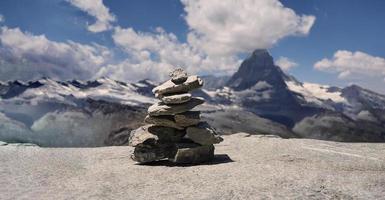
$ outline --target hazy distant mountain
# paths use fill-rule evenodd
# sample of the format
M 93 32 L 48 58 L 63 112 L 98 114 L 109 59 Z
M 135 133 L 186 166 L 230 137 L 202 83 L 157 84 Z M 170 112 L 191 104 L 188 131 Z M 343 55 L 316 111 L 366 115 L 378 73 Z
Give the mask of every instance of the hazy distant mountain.
M 204 76 L 205 86 L 202 90 L 195 91 L 194 95 L 201 96 L 207 99 L 207 103 L 200 107 L 203 112 L 202 117 L 213 125 L 221 134 L 230 134 L 236 132 L 247 132 L 255 134 L 274 134 L 283 137 L 300 137 L 342 141 L 369 141 L 374 142 L 385 141 L 385 96 L 354 85 L 345 88 L 341 88 L 310 83 L 303 83 L 284 73 L 278 66 L 274 65 L 273 59 L 266 50 L 255 50 L 241 65 L 236 73 L 230 77 L 224 77 Z M 147 79 L 136 83 L 126 83 L 105 78 L 85 82 L 77 80 L 67 81 L 55 81 L 48 78 L 44 78 L 40 80 L 27 82 L 11 81 L 6 83 L 0 82 L 0 140 L 11 142 L 29 142 L 44 146 L 88 146 L 121 145 L 126 144 L 130 131 L 142 124 L 148 106 L 157 101 L 151 91 L 155 84 Z
M 208 75 L 204 76 L 201 76 L 201 77 L 204 82 L 203 89 L 209 90 L 213 90 L 220 89 L 227 83 L 230 78 L 230 76 L 219 76 Z
M 144 80 L 137 83 L 124 83 L 105 78 L 100 79 L 93 81 L 84 82 L 76 80 L 64 82 L 60 82 L 45 78 L 40 80 L 26 83 L 15 81 L 1 84 L 0 88 L 0 140 L 12 142 L 29 142 L 38 144 L 44 146 L 90 146 L 117 145 L 125 143 L 130 130 L 140 125 L 145 115 L 145 111 L 147 106 L 155 102 L 154 98 L 150 97 L 154 84 L 148 80 Z

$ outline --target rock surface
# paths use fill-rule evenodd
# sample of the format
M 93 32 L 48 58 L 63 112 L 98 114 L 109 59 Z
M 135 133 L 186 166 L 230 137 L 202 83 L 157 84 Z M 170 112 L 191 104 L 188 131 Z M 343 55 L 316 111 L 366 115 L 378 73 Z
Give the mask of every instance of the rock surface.
M 201 121 L 200 116 L 200 111 L 188 111 L 188 112 L 177 114 L 174 117 L 174 119 L 176 123 L 181 125 L 181 126 L 185 127 L 198 124 Z
M 212 160 L 214 157 L 214 149 L 215 149 L 213 145 L 205 145 L 203 146 L 195 144 L 189 143 L 178 143 L 180 144 L 176 144 L 177 151 L 173 159 L 168 159 L 171 161 L 175 163 L 186 164 L 194 164 L 203 163 Z
M 148 114 L 144 120 L 146 123 L 153 124 L 160 126 L 162 126 L 174 128 L 180 130 L 184 129 L 183 127 L 177 124 L 176 123 L 173 116 L 149 116 Z
M 225 140 L 216 146 L 216 156 L 211 164 L 183 167 L 162 164 L 149 166 L 145 165 L 138 165 L 128 156 L 134 151 L 132 147 L 70 148 L 42 148 L 30 146 L 5 145 L 0 147 L 0 197 L 5 200 L 18 199 L 39 199 L 43 200 L 80 199 L 383 199 L 385 195 L 385 143 L 345 143 L 331 142 L 307 139 L 283 139 L 265 136 L 255 136 L 247 134 L 236 134 L 229 136 L 224 136 Z
M 184 103 L 190 100 L 192 96 L 190 93 L 181 93 L 183 94 L 178 94 L 166 96 L 162 96 L 161 99 L 163 103 L 168 104 L 177 104 Z
M 164 104 L 165 103 L 160 102 L 149 107 L 148 110 L 148 114 L 152 116 L 167 115 L 172 115 L 181 113 L 186 112 L 190 110 L 199 105 L 204 103 L 204 99 L 199 97 L 194 97 L 189 101 L 185 103 L 181 104 L 177 104 L 172 106 Z
M 129 145 L 135 147 L 142 143 L 149 144 L 155 144 L 169 142 L 176 142 L 180 140 L 185 135 L 184 131 L 182 131 L 176 130 L 172 128 L 153 125 L 146 125 L 136 129 L 131 132 L 129 140 Z
M 135 147 L 142 143 L 150 143 L 154 144 L 159 140 L 158 136 L 151 133 L 147 130 L 150 125 L 145 126 L 139 127 L 139 128 L 132 131 L 131 132 L 129 140 L 129 145 Z
M 163 95 L 167 94 L 180 93 L 188 92 L 195 89 L 202 87 L 203 83 L 203 82 L 198 76 L 194 75 L 193 76 L 189 76 L 186 81 L 180 84 L 176 84 L 169 80 L 162 84 L 156 87 L 152 90 L 152 92 L 162 96 Z
M 131 158 L 135 161 L 142 163 L 146 163 L 155 161 L 167 158 L 173 155 L 175 151 L 173 146 L 167 145 L 169 144 L 165 144 L 149 145 L 141 144 L 137 146 L 136 146 L 134 150 L 134 152 L 131 156 Z
M 170 73 L 171 81 L 176 84 L 180 84 L 186 81 L 188 77 L 186 72 L 181 68 L 179 68 Z
M 195 126 L 187 127 L 186 131 L 186 135 L 185 137 L 191 140 L 196 143 L 203 145 L 217 144 L 223 141 L 223 138 L 217 134 L 213 128 L 211 128 L 209 124 L 206 123 L 208 122 L 202 122 Z

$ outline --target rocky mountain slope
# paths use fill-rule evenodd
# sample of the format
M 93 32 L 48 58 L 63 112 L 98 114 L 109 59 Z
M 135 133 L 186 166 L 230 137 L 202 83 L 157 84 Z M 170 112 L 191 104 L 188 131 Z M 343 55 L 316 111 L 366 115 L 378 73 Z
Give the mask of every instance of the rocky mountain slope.
M 310 83 L 303 83 L 297 80 L 293 77 L 284 73 L 279 67 L 274 64 L 273 59 L 266 50 L 256 50 L 242 63 L 239 69 L 229 80 L 223 87 L 213 91 L 206 91 L 209 95 L 212 102 L 221 103 L 225 105 L 235 105 L 253 113 L 259 116 L 284 125 L 293 132 L 295 136 L 320 139 L 342 141 L 369 141 L 374 142 L 385 141 L 385 95 L 378 94 L 355 85 L 349 86 L 345 88 L 341 88 Z
M 130 131 L 142 124 L 142 120 L 145 115 L 145 110 L 148 105 L 155 102 L 154 98 L 149 96 L 154 85 L 149 81 L 146 80 L 130 84 L 116 81 L 106 78 L 102 78 L 95 81 L 82 82 L 77 80 L 64 82 L 55 81 L 45 78 L 40 80 L 26 83 L 18 81 L 9 82 L 0 86 L 0 140 L 11 142 L 28 142 L 38 144 L 42 146 L 93 146 L 116 145 L 126 144 L 128 136 Z
M 14 144 L 0 146 L 0 193 L 1 199 L 7 200 L 16 199 L 90 199 L 383 199 L 385 195 L 385 145 L 381 143 L 341 143 L 307 139 L 281 139 L 276 137 L 241 134 L 224 136 L 224 142 L 215 146 L 217 154 L 213 162 L 196 166 L 175 166 L 166 162 L 149 165 L 137 165 L 129 157 L 134 148 L 129 147 L 73 148 L 44 148 Z
M 151 91 L 155 87 L 153 82 L 146 80 L 135 83 L 125 83 L 104 78 L 93 81 L 84 82 L 76 80 L 63 82 L 44 78 L 40 80 L 28 82 L 14 81 L 0 84 L 0 141 L 15 142 L 27 142 L 46 147 L 75 147 L 117 145 L 126 145 L 130 131 L 142 125 L 148 106 L 157 101 Z M 286 137 L 291 136 L 291 132 L 279 124 L 257 116 L 247 111 L 227 105 L 209 103 L 196 109 L 209 111 L 202 113 L 203 120 L 212 121 L 220 133 L 225 134 L 233 133 L 237 131 L 245 131 L 266 134 L 274 134 Z M 210 97 L 204 92 L 199 90 L 195 96 Z M 233 113 L 237 113 L 237 119 L 234 118 Z
M 298 137 L 340 141 L 357 141 L 380 142 L 385 141 L 385 96 L 354 85 L 342 88 L 311 83 L 303 83 L 286 74 L 275 64 L 273 59 L 266 50 L 256 50 L 243 62 L 236 73 L 230 77 L 204 76 L 205 85 L 203 89 L 194 92 L 194 96 L 204 97 L 209 102 L 196 109 L 207 110 L 202 115 L 203 120 L 209 121 L 221 134 L 229 134 L 237 132 L 247 132 L 257 134 L 272 134 L 287 138 Z M 70 81 L 55 81 L 48 78 L 28 82 L 14 81 L 0 84 L 0 140 L 11 142 L 29 142 L 45 146 L 90 146 L 123 145 L 127 143 L 127 139 L 131 130 L 142 125 L 147 107 L 157 101 L 151 91 L 155 84 L 148 80 L 140 81 L 136 83 L 126 83 L 105 78 L 84 82 L 76 80 Z

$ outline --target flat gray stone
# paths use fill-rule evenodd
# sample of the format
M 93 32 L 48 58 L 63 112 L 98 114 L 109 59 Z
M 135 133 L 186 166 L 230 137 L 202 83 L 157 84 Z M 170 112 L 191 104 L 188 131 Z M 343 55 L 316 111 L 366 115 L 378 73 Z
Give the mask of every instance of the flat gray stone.
M 173 128 L 160 126 L 149 126 L 148 129 L 149 132 L 153 134 L 158 136 L 160 142 L 165 143 L 173 143 L 181 141 L 185 134 L 185 131 L 183 130 L 178 130 Z
M 187 102 L 182 104 L 169 105 L 162 103 L 164 102 L 159 102 L 153 105 L 148 108 L 148 114 L 152 116 L 169 115 L 174 115 L 180 113 L 186 112 L 190 110 L 199 105 L 204 103 L 204 99 L 199 97 L 193 97 L 195 98 L 191 98 L 191 100 Z
M 203 145 L 215 144 L 219 143 L 223 141 L 223 138 L 218 135 L 214 129 L 210 127 L 210 125 L 205 122 L 202 122 L 195 126 L 193 126 L 187 127 L 185 137 L 195 142 L 196 143 Z
M 148 127 L 152 126 L 150 125 L 147 125 L 140 127 L 137 129 L 131 131 L 129 139 L 129 146 L 131 146 L 135 147 L 141 144 L 156 144 L 159 139 L 159 137 L 158 136 L 153 134 L 148 131 Z
M 188 77 L 186 72 L 181 68 L 177 68 L 179 69 L 176 69 L 170 73 L 171 81 L 176 84 L 180 84 L 186 81 Z
M 145 144 L 150 145 L 156 145 L 177 142 L 181 140 L 185 134 L 185 131 L 178 130 L 173 128 L 166 127 L 153 125 L 144 125 L 146 126 L 139 127 L 139 128 L 132 131 L 131 131 L 129 139 L 129 146 L 131 146 L 135 147 L 139 145 Z
M 151 91 L 158 97 L 168 94 L 171 94 L 188 92 L 201 87 L 203 84 L 203 80 L 198 77 L 199 76 L 193 75 L 195 76 L 189 76 L 186 81 L 180 84 L 176 84 L 169 80 L 162 84 L 156 87 Z
M 199 123 L 201 119 L 200 118 L 200 111 L 188 111 L 183 113 L 177 114 L 174 117 L 175 122 L 180 126 L 185 127 L 186 127 L 198 124 Z
M 211 161 L 214 157 L 214 149 L 215 149 L 213 145 L 206 145 L 202 146 L 197 144 L 191 143 L 179 143 L 177 144 L 176 145 L 176 153 L 174 157 L 169 159 L 172 162 L 182 164 L 196 164 Z
M 174 117 L 172 116 L 167 115 L 163 116 L 153 116 L 147 115 L 144 120 L 146 123 L 153 124 L 159 126 L 169 127 L 181 130 L 185 129 L 184 128 L 184 127 L 179 125 L 174 121 Z
M 145 145 L 141 144 L 141 145 L 136 146 L 132 155 L 131 154 L 131 159 L 132 159 L 137 162 L 141 163 L 145 163 L 162 160 L 167 158 L 173 155 L 175 151 L 175 147 L 176 146 L 167 144 L 157 145 Z
M 179 104 L 184 103 L 190 100 L 192 96 L 190 93 L 181 93 L 183 94 L 178 94 L 166 96 L 162 96 L 161 99 L 163 103 L 168 104 Z

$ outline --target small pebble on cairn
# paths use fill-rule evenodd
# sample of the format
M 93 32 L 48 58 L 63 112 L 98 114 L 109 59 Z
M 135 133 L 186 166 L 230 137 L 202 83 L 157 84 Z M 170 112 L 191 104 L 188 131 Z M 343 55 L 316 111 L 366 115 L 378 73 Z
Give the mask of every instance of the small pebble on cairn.
M 161 101 L 149 107 L 145 121 L 148 125 L 143 126 L 131 132 L 129 140 L 129 145 L 135 147 L 134 153 L 131 158 L 140 163 L 145 163 L 162 160 L 168 160 L 175 163 L 184 164 L 197 164 L 209 161 L 214 158 L 214 144 L 224 141 L 207 122 L 202 122 L 200 118 L 200 111 L 190 111 L 197 106 L 204 103 L 204 98 L 192 97 L 191 91 L 202 87 L 203 81 L 197 76 L 187 76 L 187 74 L 183 69 L 179 68 L 170 73 L 171 79 L 156 87 L 152 90 L 156 97 Z

